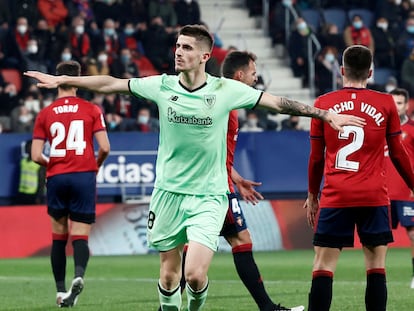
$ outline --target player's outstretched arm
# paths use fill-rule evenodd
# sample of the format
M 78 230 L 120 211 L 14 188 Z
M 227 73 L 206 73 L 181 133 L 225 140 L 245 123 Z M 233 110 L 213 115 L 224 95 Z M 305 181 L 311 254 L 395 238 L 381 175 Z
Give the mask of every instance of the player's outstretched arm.
M 36 71 L 26 71 L 24 75 L 35 79 L 39 81 L 36 85 L 40 88 L 46 88 L 51 89 L 59 87 L 61 85 L 66 85 L 101 93 L 120 93 L 129 94 L 129 90 L 128 83 L 129 79 L 121 79 L 106 75 L 86 76 L 57 76 L 51 75 Z
M 352 125 L 362 127 L 366 124 L 364 119 L 356 116 L 348 115 L 343 115 L 332 113 L 326 110 L 324 110 L 290 99 L 283 97 L 275 96 L 268 93 L 264 92 L 259 102 L 259 106 L 277 113 L 310 117 L 321 119 L 330 124 L 331 127 L 342 132 L 345 125 Z
M 256 191 L 254 187 L 260 186 L 263 183 L 259 182 L 251 181 L 243 178 L 232 166 L 231 174 L 231 178 L 234 183 L 235 183 L 239 193 L 241 195 L 242 199 L 248 203 L 255 205 L 260 202 L 259 201 L 259 200 L 263 200 L 264 198 L 260 193 Z

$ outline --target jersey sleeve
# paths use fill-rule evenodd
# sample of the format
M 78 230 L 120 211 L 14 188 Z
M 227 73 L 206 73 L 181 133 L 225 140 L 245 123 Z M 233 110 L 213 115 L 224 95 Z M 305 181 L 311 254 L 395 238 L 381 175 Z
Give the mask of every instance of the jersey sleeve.
M 35 139 L 39 139 L 46 140 L 47 138 L 47 134 L 46 130 L 44 126 L 45 122 L 41 121 L 44 119 L 44 112 L 43 114 L 42 111 L 37 115 L 35 122 L 33 130 L 33 134 L 32 138 Z
M 390 122 L 388 122 L 387 131 L 387 136 L 391 136 L 400 134 L 401 132 L 401 125 L 398 113 L 396 107 L 392 98 L 390 94 L 390 102 L 387 106 L 390 110 L 389 116 L 390 120 Z
M 250 109 L 254 108 L 259 102 L 263 92 L 238 81 L 229 79 L 224 79 L 226 84 L 228 84 L 232 98 L 229 101 L 230 105 L 232 105 L 232 110 L 235 109 L 247 108 Z
M 131 94 L 137 97 L 142 97 L 150 100 L 155 101 L 158 94 L 159 94 L 162 83 L 163 75 L 158 75 L 156 76 L 152 76 L 141 78 L 133 78 L 129 80 L 129 87 Z
M 100 109 L 96 106 L 94 106 L 94 118 L 93 129 L 93 133 L 95 133 L 99 131 L 106 130 L 106 126 L 105 122 L 104 117 Z
M 313 118 L 311 120 L 310 139 L 322 139 L 324 136 L 324 123 L 321 119 Z M 317 108 L 323 109 L 320 104 L 320 100 L 317 98 L 314 103 L 314 107 Z

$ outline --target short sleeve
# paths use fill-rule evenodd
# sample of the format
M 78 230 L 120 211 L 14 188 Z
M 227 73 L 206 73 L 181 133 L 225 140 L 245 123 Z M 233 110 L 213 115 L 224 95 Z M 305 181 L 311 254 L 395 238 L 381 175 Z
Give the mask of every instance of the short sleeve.
M 162 83 L 162 75 L 158 75 L 156 76 L 152 76 L 141 78 L 133 78 L 129 80 L 129 87 L 131 94 L 137 97 L 140 97 L 155 101 L 160 91 Z
M 227 101 L 232 104 L 232 110 L 235 109 L 247 108 L 250 109 L 254 108 L 259 102 L 263 92 L 262 91 L 249 86 L 241 82 L 235 80 L 227 79 L 223 79 L 230 89 L 228 93 L 230 97 Z

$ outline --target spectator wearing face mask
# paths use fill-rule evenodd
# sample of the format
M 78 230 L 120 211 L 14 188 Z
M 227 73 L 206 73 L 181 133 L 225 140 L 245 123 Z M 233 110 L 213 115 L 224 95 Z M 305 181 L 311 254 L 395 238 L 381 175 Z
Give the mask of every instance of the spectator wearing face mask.
M 130 50 L 133 56 L 134 57 L 138 57 L 140 53 L 141 54 L 145 54 L 144 53 L 141 42 L 138 41 L 137 36 L 137 30 L 134 23 L 132 22 L 127 22 L 124 26 L 122 31 L 120 32 L 119 37 L 120 49 L 122 49 L 126 48 Z
M 40 71 L 46 73 L 48 72 L 47 69 L 48 68 L 46 59 L 40 55 L 39 50 L 38 42 L 36 38 L 30 38 L 27 43 L 27 47 L 25 51 L 23 51 L 23 71 Z M 24 77 L 23 82 L 23 89 L 29 89 L 30 85 L 37 84 L 37 80 L 28 77 Z
M 120 49 L 120 44 L 119 37 L 117 32 L 116 25 L 114 20 L 108 17 L 104 22 L 101 33 L 93 38 L 93 45 L 96 53 L 98 51 L 103 50 L 107 53 L 108 57 L 108 63 L 111 64 L 116 59 Z
M 114 61 L 110 67 L 110 71 L 113 76 L 120 78 L 126 78 L 128 79 L 134 77 L 139 77 L 139 69 L 137 65 L 133 60 L 131 51 L 127 48 L 123 48 L 120 52 L 120 56 Z
M 100 51 L 97 56 L 96 58 L 90 58 L 88 62 L 87 69 L 87 75 L 109 75 L 110 71 L 108 61 L 108 56 L 106 52 L 104 51 Z
M 346 47 L 353 45 L 362 45 L 368 47 L 374 54 L 374 49 L 375 47 L 373 38 L 371 32 L 368 27 L 365 26 L 363 21 L 360 15 L 355 14 L 351 20 L 351 24 L 346 27 L 344 31 L 344 39 Z
M 3 42 L 4 48 L 3 46 L 5 57 L 8 58 L 9 64 L 12 64 L 12 67 L 22 70 L 22 62 L 23 54 L 27 49 L 28 42 L 31 37 L 31 33 L 29 29 L 28 21 L 26 17 L 21 16 L 17 18 L 16 27 L 12 27 L 8 30 Z
M 389 30 L 389 26 L 388 21 L 385 17 L 380 17 L 376 19 L 376 24 L 372 27 L 371 31 L 373 39 L 375 43 L 374 59 L 374 63 L 376 67 L 385 67 L 395 69 L 395 46 L 396 42 L 392 34 Z
M 246 119 L 243 125 L 240 129 L 240 132 L 260 132 L 264 131 L 264 128 L 260 126 L 259 122 L 259 118 L 256 112 L 257 111 L 250 110 L 246 112 Z
M 318 56 L 315 62 L 315 78 L 316 96 L 319 96 L 328 92 L 335 90 L 342 85 L 342 78 L 340 72 L 340 68 L 338 59 L 339 55 L 337 49 L 332 46 L 326 46 Z
M 70 47 L 71 51 L 72 59 L 80 63 L 83 69 L 86 68 L 88 58 L 92 55 L 91 39 L 89 35 L 85 30 L 85 21 L 83 17 L 79 16 L 75 16 L 72 20 L 71 27 L 68 40 Z
M 291 116 L 281 121 L 281 130 L 285 130 L 296 131 L 304 130 L 300 127 L 299 123 L 299 119 L 300 120 L 299 116 Z
M 302 78 L 302 86 L 307 87 L 309 83 L 308 70 L 308 52 L 309 46 L 308 42 L 311 31 L 308 25 L 303 18 L 297 18 L 295 22 L 295 29 L 292 33 L 290 37 L 288 47 L 288 51 L 290 58 L 290 65 L 294 76 Z
M 138 114 L 135 120 L 133 119 L 125 119 L 125 121 L 122 128 L 123 131 L 137 131 L 145 133 L 152 132 L 159 132 L 159 121 L 155 118 L 151 116 L 151 112 L 149 108 L 147 107 L 141 107 L 138 112 Z
M 412 50 L 414 47 L 414 17 L 409 17 L 406 21 L 404 30 L 400 32 L 400 35 L 398 36 L 396 49 L 397 57 L 396 56 L 397 62 L 397 66 L 401 66 L 404 59 L 408 58 L 411 54 Z M 396 67 L 399 68 L 401 67 Z

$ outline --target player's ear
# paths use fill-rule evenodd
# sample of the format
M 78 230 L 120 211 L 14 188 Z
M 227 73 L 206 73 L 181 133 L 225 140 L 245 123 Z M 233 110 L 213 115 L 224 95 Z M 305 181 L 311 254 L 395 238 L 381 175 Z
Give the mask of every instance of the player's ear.
M 340 69 L 341 75 L 344 76 L 345 75 L 345 71 L 343 66 L 341 66 Z
M 372 77 L 373 70 L 371 69 L 370 68 L 368 75 L 368 79 Z

